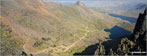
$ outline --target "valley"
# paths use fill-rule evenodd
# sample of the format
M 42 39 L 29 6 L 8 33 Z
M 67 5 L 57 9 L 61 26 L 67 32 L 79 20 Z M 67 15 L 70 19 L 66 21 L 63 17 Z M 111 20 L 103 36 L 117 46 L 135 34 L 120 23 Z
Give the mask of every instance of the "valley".
M 7 46 L 7 47 L 1 49 L 3 50 L 7 49 L 11 49 L 11 50 L 7 52 L 6 51 L 0 52 L 5 54 L 2 55 L 7 55 L 8 53 L 9 52 L 10 55 L 18 55 L 16 56 L 23 55 L 32 55 L 37 56 L 42 55 L 46 56 L 51 55 L 76 55 L 76 54 L 84 52 L 89 46 L 94 45 L 94 48 L 91 50 L 96 50 L 97 43 L 105 42 L 125 36 L 131 35 L 133 32 L 134 27 L 137 20 L 136 18 L 117 14 L 109 13 L 102 13 L 99 11 L 95 11 L 98 10 L 87 6 L 87 5 L 80 1 L 76 1 L 76 2 L 70 5 L 65 5 L 55 2 L 51 1 L 37 0 L 1 0 L 1 6 L 0 25 L 2 29 L 0 33 L 1 33 L 2 39 L 7 40 L 7 37 L 9 42 L 9 38 L 16 39 L 12 41 L 18 40 L 19 46 L 18 44 L 16 48 L 11 48 L 11 46 L 6 45 L 10 45 L 6 41 L 1 40 L 4 42 L 0 44 L 3 46 Z M 4 35 L 11 34 L 12 36 L 6 36 Z M 94 54 L 94 52 L 89 53 L 91 54 L 86 54 L 89 55 Z M 17 49 L 13 51 L 12 52 L 13 49 Z M 11 33 L 6 33 L 9 32 Z M 14 46 L 16 45 L 11 45 Z

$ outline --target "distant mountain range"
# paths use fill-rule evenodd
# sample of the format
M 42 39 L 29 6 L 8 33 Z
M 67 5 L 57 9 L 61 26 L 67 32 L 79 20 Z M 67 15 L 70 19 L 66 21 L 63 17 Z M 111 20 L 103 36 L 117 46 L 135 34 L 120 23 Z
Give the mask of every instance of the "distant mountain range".
M 130 2 L 128 1 L 128 2 L 126 1 L 126 2 L 122 1 L 122 3 L 118 3 L 121 2 L 120 0 L 117 4 L 117 1 L 113 3 L 113 2 L 112 3 L 109 2 L 108 4 L 107 3 L 105 5 L 100 6 L 101 4 L 97 6 L 90 7 L 96 10 L 96 11 L 99 11 L 99 12 L 105 12 L 105 13 L 113 13 L 113 14 L 124 15 L 124 16 L 128 16 L 128 17 L 134 17 L 134 18 L 137 18 L 138 14 L 141 12 L 143 12 L 144 9 L 145 9 L 145 7 L 147 7 L 147 2 L 146 1 L 143 2 L 143 1 L 142 2 L 140 1 L 140 2 L 137 2 L 138 0 L 137 1 L 135 0 L 135 1 L 130 1 Z M 136 1 L 136 2 L 135 1 Z

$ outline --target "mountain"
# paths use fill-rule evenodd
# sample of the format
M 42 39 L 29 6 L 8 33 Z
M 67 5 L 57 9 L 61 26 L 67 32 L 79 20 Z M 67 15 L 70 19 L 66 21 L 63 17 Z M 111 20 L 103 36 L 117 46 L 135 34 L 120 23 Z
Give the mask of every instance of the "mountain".
M 85 6 L 81 1 L 77 1 L 75 4 L 79 6 Z
M 7 32 L 12 32 L 10 34 L 12 34 L 13 37 L 9 36 L 8 37 L 14 38 L 14 42 L 12 45 L 13 46 L 12 50 L 9 51 L 9 52 L 6 51 L 1 53 L 5 53 L 3 55 L 7 55 L 8 52 L 10 55 L 20 55 L 21 54 L 27 55 L 28 54 L 29 55 L 49 54 L 49 55 L 70 55 L 76 52 L 80 52 L 83 51 L 88 45 L 94 44 L 100 41 L 104 41 L 110 38 L 108 38 L 110 33 L 109 32 L 105 32 L 104 29 L 108 28 L 112 28 L 114 26 L 120 23 L 125 23 L 131 24 L 129 22 L 126 21 L 124 21 L 118 18 L 113 17 L 97 12 L 85 6 L 84 5 L 82 2 L 78 2 L 70 6 L 61 5 L 54 2 L 45 2 L 41 0 L 2 0 L 1 2 L 2 2 L 1 6 L 3 7 L 1 9 L 1 13 L 2 15 L 0 16 L 0 23 L 3 25 L 6 25 L 4 26 L 4 29 L 6 28 L 9 28 L 10 30 L 1 30 L 5 32 L 0 33 L 2 34 L 6 32 L 6 35 L 7 35 Z M 14 43 L 19 42 L 21 45 L 18 44 L 17 46 L 16 49 L 18 48 L 20 50 L 19 53 L 14 50 L 14 54 L 12 50 L 15 48 L 15 45 L 13 46 Z M 9 43 L 5 42 L 2 44 L 9 45 Z M 12 40 L 10 40 L 6 38 L 10 43 Z M 10 46 L 7 47 L 8 49 L 11 48 Z M 15 38 L 16 40 L 20 40 L 15 42 Z M 5 37 L 4 37 L 4 40 L 5 40 Z M 2 48 L 5 49 L 5 48 Z
M 138 4 L 137 6 L 136 4 L 136 9 L 144 9 L 147 5 L 145 4 Z
M 136 55 L 141 55 L 139 54 L 134 54 L 130 52 L 135 52 L 133 51 L 138 52 L 146 52 L 146 24 L 145 26 L 146 22 L 146 16 L 147 16 L 146 12 L 147 8 L 145 9 L 143 14 L 140 13 L 136 24 L 132 35 L 128 37 L 124 37 L 120 39 L 115 40 L 111 40 L 101 43 L 98 44 L 98 47 L 96 51 L 95 52 L 95 56 L 100 55 L 133 55 L 131 54 Z M 143 55 L 147 55 L 144 53 L 140 54 Z M 118 43 L 113 43 L 116 42 Z
M 147 7 L 147 4 L 145 3 L 138 3 L 140 4 L 136 4 L 135 6 L 132 6 L 132 8 L 128 9 L 125 11 L 119 11 L 117 12 L 118 14 L 126 16 L 131 17 L 137 18 L 137 16 L 139 13 L 144 11 L 146 9 L 143 9 Z
M 145 7 L 146 7 L 147 3 L 145 0 L 140 1 L 138 0 L 134 0 L 136 1 L 132 0 L 126 1 L 120 0 L 118 1 L 101 1 L 95 2 L 96 4 L 92 6 L 89 6 L 92 8 L 96 10 L 97 11 L 106 13 L 110 13 L 124 16 L 137 18 L 138 14 L 141 12 L 143 12 Z

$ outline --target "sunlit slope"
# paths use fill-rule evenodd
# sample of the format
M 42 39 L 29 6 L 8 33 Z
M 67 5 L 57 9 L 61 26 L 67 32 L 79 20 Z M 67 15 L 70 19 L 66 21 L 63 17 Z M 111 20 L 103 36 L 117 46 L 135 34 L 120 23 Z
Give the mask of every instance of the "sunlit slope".
M 81 48 L 83 46 L 87 46 L 91 44 L 93 44 L 100 40 L 105 40 L 105 38 L 109 36 L 109 33 L 105 32 L 104 31 L 105 28 L 110 28 L 117 24 L 119 22 L 123 22 L 123 21 L 117 18 L 112 17 L 107 15 L 96 12 L 91 9 L 87 7 L 83 4 L 77 4 L 77 3 L 70 6 L 65 6 L 57 4 L 53 2 L 46 2 L 35 0 L 9 0 L 5 1 L 2 1 L 2 8 L 1 17 L 4 17 L 0 19 L 3 23 L 7 24 L 12 27 L 15 31 L 16 32 L 25 39 L 23 47 L 25 51 L 25 52 L 34 54 L 43 53 L 52 53 L 67 52 L 73 48 L 75 46 L 80 46 L 77 48 Z M 7 23 L 3 21 L 7 21 L 9 23 Z M 95 41 L 91 40 L 94 39 L 95 39 Z

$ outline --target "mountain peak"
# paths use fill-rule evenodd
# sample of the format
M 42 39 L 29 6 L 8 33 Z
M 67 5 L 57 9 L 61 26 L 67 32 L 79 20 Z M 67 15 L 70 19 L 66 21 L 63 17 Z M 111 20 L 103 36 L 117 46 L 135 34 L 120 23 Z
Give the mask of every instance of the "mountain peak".
M 81 6 L 85 6 L 84 3 L 80 2 L 82 1 L 78 1 L 77 0 L 76 5 Z

